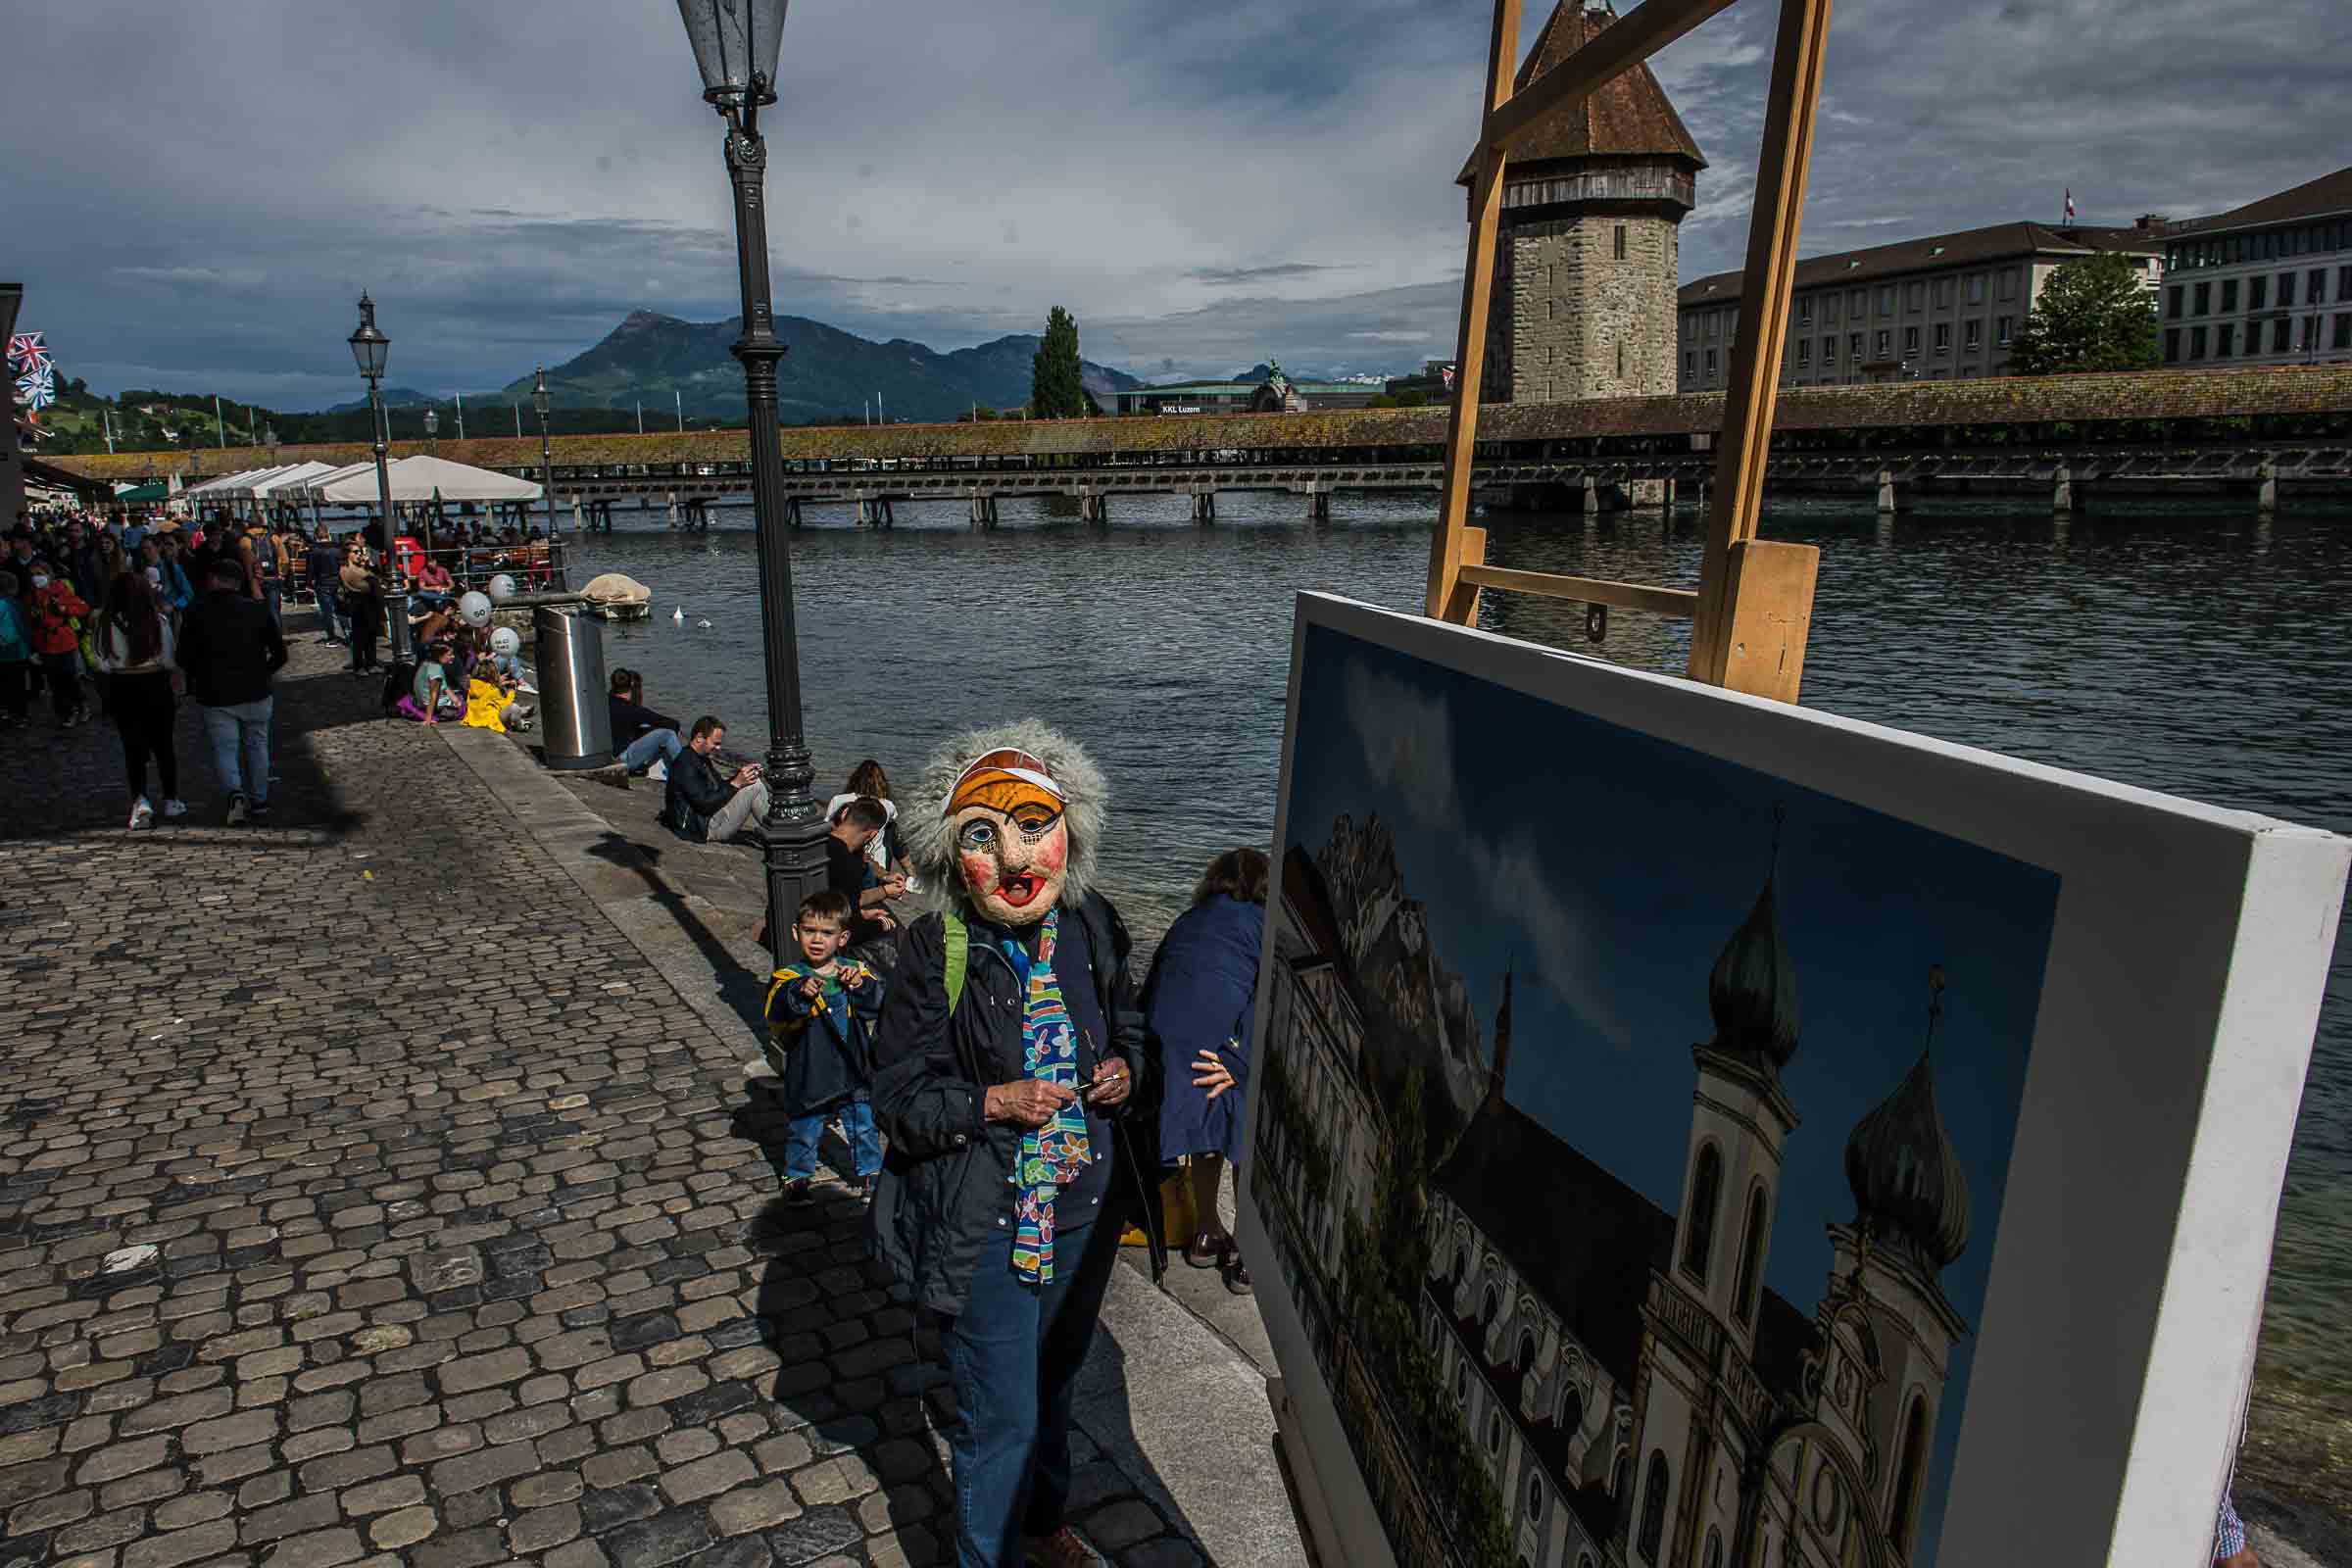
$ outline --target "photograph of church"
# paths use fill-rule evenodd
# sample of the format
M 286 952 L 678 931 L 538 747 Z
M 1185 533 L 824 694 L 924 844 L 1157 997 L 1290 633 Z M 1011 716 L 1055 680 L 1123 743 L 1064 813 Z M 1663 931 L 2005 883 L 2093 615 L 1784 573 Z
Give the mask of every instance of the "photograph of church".
M 1297 1316 L 1396 1561 L 1489 1568 L 1927 1568 L 1936 1556 L 2056 906 L 2056 876 L 1942 835 L 1317 627 L 1302 662 L 1249 1185 L 1274 1248 L 1260 1279 Z

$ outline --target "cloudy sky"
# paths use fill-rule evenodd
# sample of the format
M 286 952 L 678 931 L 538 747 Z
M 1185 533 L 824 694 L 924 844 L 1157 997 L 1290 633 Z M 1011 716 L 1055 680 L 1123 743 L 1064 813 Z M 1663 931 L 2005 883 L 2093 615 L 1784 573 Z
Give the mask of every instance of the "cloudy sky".
M 708 320 L 735 315 L 731 219 L 717 134 L 669 0 L 235 0 L 202 7 L 144 0 L 60 6 L 2 0 L 15 49 L 0 109 L 12 155 L 0 164 L 0 273 L 25 280 L 24 327 L 46 330 L 62 370 L 95 385 L 211 390 L 299 410 L 356 394 L 345 338 L 363 286 L 379 299 L 396 383 L 437 392 L 490 387 L 589 347 L 633 307 Z M 787 26 L 781 103 L 770 114 L 772 236 L 778 311 L 948 349 L 1038 327 L 1055 302 L 1078 313 L 1087 356 L 1153 376 L 1230 371 L 1272 354 L 1300 370 L 1396 369 L 1451 352 L 1463 233 L 1462 196 L 1450 183 L 1474 132 L 1488 0 L 1099 0 L 1088 6 L 1026 0 L 799 0 Z M 2340 65 L 2352 52 L 2352 9 L 2335 0 L 2218 8 L 2206 0 L 1838 0 L 1804 242 L 1821 251 L 2020 217 L 2053 219 L 2070 184 L 2086 222 L 2219 210 L 2328 172 L 2352 140 Z M 1738 265 L 1774 16 L 1766 0 L 1746 0 L 1659 57 L 1658 72 L 1712 161 L 1685 234 L 1685 276 Z

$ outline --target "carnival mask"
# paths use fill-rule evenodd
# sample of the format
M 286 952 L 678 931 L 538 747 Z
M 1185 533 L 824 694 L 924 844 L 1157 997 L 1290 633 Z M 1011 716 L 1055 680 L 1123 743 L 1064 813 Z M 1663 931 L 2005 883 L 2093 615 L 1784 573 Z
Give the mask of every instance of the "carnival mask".
M 948 796 L 945 813 L 952 824 L 957 866 L 975 906 L 988 920 L 1018 928 L 1041 922 L 1059 901 L 1069 856 L 1063 794 L 1037 758 L 1016 750 L 1003 749 L 988 753 L 968 763 Z

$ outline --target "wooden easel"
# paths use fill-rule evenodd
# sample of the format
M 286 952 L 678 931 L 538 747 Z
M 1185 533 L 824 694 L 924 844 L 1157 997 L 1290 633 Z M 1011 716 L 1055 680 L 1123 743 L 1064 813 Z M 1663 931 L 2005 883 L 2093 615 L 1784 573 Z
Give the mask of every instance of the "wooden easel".
M 1548 111 L 1581 100 L 1727 7 L 1735 0 L 1646 0 L 1514 94 L 1522 0 L 1495 0 L 1483 131 L 1476 163 L 1455 387 L 1446 446 L 1441 517 L 1433 542 L 1425 611 L 1431 617 L 1474 625 L 1480 590 L 1490 588 L 1693 617 L 1690 678 L 1788 702 L 1797 701 L 1818 567 L 1818 549 L 1757 539 L 1764 466 L 1774 414 L 1831 6 L 1830 0 L 1783 0 L 1735 342 L 1698 589 L 1676 589 L 1490 566 L 1485 560 L 1486 532 L 1467 523 L 1497 232 L 1510 145 Z

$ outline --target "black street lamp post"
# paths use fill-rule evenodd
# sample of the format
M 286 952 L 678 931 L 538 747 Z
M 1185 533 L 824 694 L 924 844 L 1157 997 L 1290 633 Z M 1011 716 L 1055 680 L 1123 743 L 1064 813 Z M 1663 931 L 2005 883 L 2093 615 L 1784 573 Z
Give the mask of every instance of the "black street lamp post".
M 769 944 L 778 955 L 786 952 L 801 898 L 826 879 L 826 823 L 811 791 L 814 770 L 805 737 L 789 545 L 784 525 L 777 404 L 777 364 L 788 351 L 773 332 L 763 189 L 765 148 L 758 127 L 758 110 L 776 101 L 775 73 L 788 0 L 677 0 L 710 102 L 726 121 L 725 159 L 732 182 L 743 310 L 743 333 L 732 349 L 746 375 L 770 741 L 764 770 L 771 800 L 764 824 Z
M 383 541 L 382 574 L 388 647 L 396 662 L 409 656 L 407 595 L 400 587 L 397 558 L 393 545 L 396 531 L 388 474 L 387 451 L 380 384 L 388 361 L 389 338 L 376 327 L 373 302 L 365 292 L 360 303 L 361 322 L 349 340 L 360 372 L 368 382 Z
M 552 473 L 552 449 L 549 432 L 549 418 L 551 396 L 543 366 L 537 369 L 532 398 L 542 432 L 543 491 L 548 511 L 548 537 L 552 546 L 559 533 L 556 491 Z

